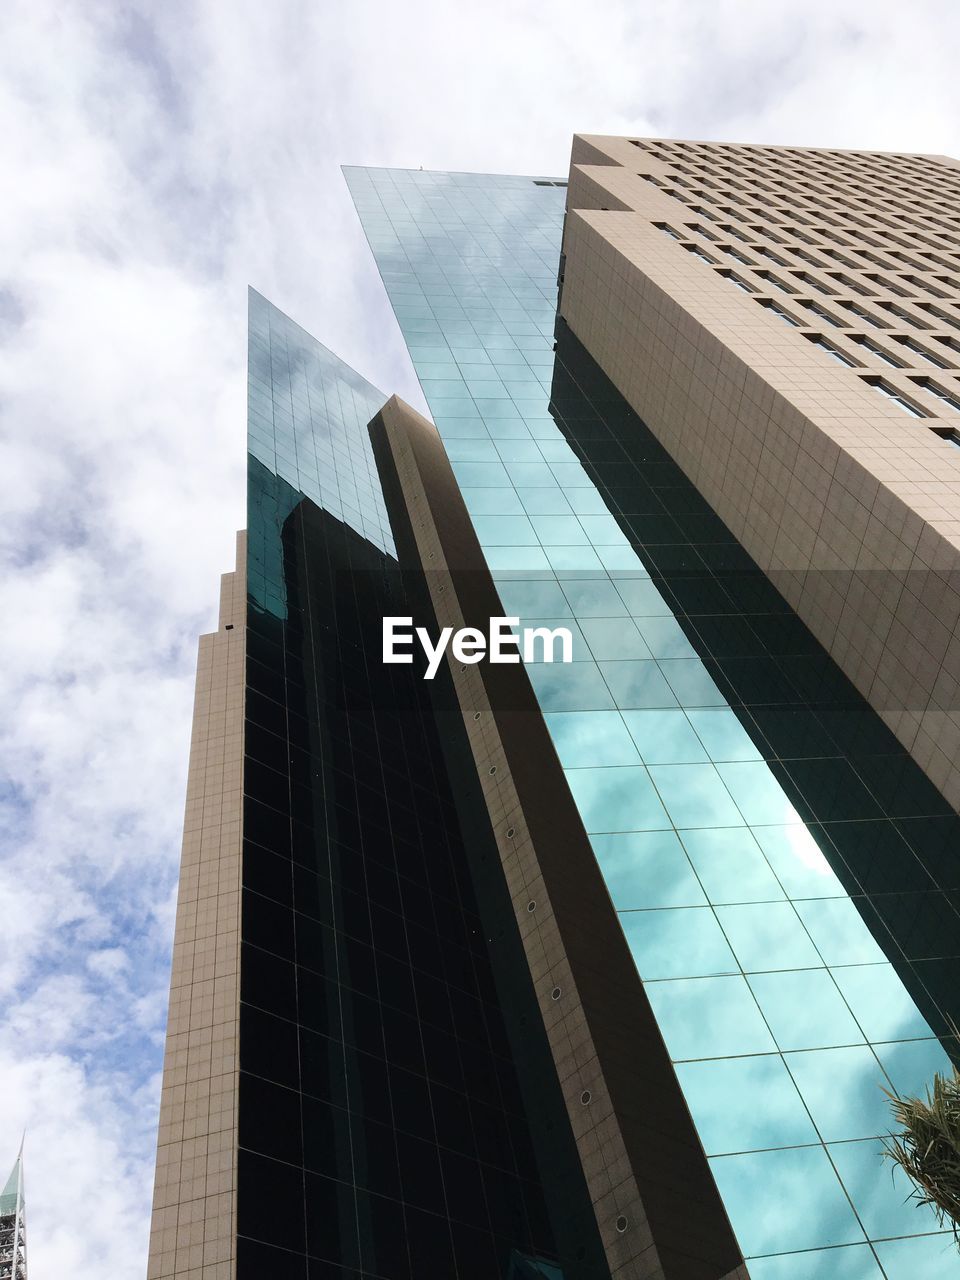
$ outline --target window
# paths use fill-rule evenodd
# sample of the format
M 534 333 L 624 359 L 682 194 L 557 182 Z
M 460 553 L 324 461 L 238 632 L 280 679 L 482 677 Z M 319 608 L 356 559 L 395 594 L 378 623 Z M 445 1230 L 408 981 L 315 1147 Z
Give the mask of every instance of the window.
M 731 246 L 720 246 L 722 252 L 726 253 L 730 257 L 744 265 L 750 267 L 755 265 L 750 259 Z
M 834 346 L 820 335 L 804 335 L 811 342 L 836 362 L 847 367 L 855 367 L 855 362 L 844 353 Z
M 779 244 L 783 245 L 787 243 L 787 238 L 776 232 L 771 228 L 761 225 L 755 225 L 750 228 L 758 238 L 767 238 Z
M 939 266 L 951 270 L 956 268 L 956 263 L 949 260 L 937 254 L 929 252 L 924 252 L 921 256 Z M 923 269 L 920 263 L 908 259 L 906 255 L 900 254 L 895 255 L 910 265 L 919 269 Z
M 747 237 L 742 234 L 735 228 L 729 225 L 723 225 L 720 229 L 726 234 L 738 240 L 743 243 L 748 244 L 749 242 Z
M 960 397 L 948 391 L 927 379 L 911 379 L 914 383 L 939 401 L 953 412 L 960 413 Z
M 925 269 L 923 264 L 908 255 L 898 251 L 892 251 L 890 254 L 891 257 L 915 269 L 921 270 Z M 924 254 L 925 257 L 936 260 L 936 256 L 931 254 Z M 950 264 L 942 261 L 942 265 L 949 266 Z
M 842 322 L 836 318 L 818 304 L 811 301 L 807 301 L 800 304 L 806 309 L 823 321 L 834 327 L 843 327 Z
M 666 224 L 662 223 L 654 223 L 654 227 L 678 242 L 683 238 L 675 230 Z
M 931 326 L 896 304 L 887 302 L 881 302 L 876 304 L 906 323 L 909 327 L 929 329 Z M 923 309 L 928 309 L 929 304 L 916 304 Z M 956 325 L 960 329 L 960 320 Z
M 818 269 L 822 269 L 828 266 L 813 255 L 802 249 L 795 247 L 790 250 L 795 256 Z
M 687 229 L 709 240 L 714 242 L 718 241 L 720 237 L 710 230 L 699 224 L 685 224 Z
M 877 344 L 870 339 L 862 335 L 852 336 L 851 340 L 866 350 L 871 356 L 890 367 L 899 368 L 904 367 L 904 363 L 885 351 Z
M 683 247 L 690 253 L 698 259 L 708 265 L 715 266 L 717 260 L 711 257 L 692 244 L 684 244 Z
M 806 272 L 794 272 L 794 277 L 798 280 L 805 284 L 810 288 L 827 295 L 835 295 L 836 291 L 828 286 L 822 281 Z
M 830 249 L 824 249 L 823 252 L 829 258 L 855 270 L 860 270 L 859 265 L 857 262 L 836 250 Z
M 783 321 L 791 326 L 796 328 L 800 327 L 799 322 L 792 317 L 776 303 L 771 300 L 763 300 L 760 304 Z
M 782 291 L 795 296 L 799 291 L 791 285 L 781 280 L 781 279 L 766 271 L 761 271 L 757 273 L 760 278 Z
M 865 260 L 885 270 L 897 269 L 878 255 L 862 249 L 859 252 L 861 257 Z M 902 255 L 891 254 L 890 257 L 898 257 Z M 910 263 L 910 265 L 916 266 L 918 264 Z
M 950 298 L 950 293 L 936 287 L 928 281 L 912 276 L 906 276 L 905 279 L 913 286 L 915 290 L 939 298 Z
M 866 296 L 871 292 L 858 282 L 848 276 L 841 273 L 834 273 L 831 277 L 837 284 L 842 286 L 849 290 L 862 296 Z
M 877 378 L 864 378 L 864 381 L 876 391 L 895 404 L 911 417 L 918 418 L 923 418 L 928 416 L 894 387 Z
M 894 339 L 903 346 L 926 362 L 931 364 L 938 368 L 944 369 L 949 367 L 946 361 L 928 351 L 912 338 L 905 336 L 899 336 Z
M 764 257 L 780 266 L 788 267 L 790 263 L 775 252 L 768 248 L 764 247 L 754 246 L 756 252 Z
M 910 297 L 910 290 L 900 287 L 900 285 L 887 278 L 879 276 L 875 274 L 869 274 L 865 277 L 881 289 L 879 290 L 885 290 L 901 297 Z
M 863 321 L 876 328 L 887 329 L 891 327 L 888 323 L 879 319 L 855 303 L 846 302 L 839 304 Z
M 720 270 L 717 274 L 743 291 L 750 294 L 754 294 L 756 290 L 750 286 L 744 281 L 729 270 Z
M 954 329 L 960 330 L 960 320 L 955 316 L 948 313 L 944 310 L 932 304 L 921 302 L 916 304 L 918 308 L 939 320 L 944 322 Z M 913 322 L 928 328 L 930 327 L 918 321 Z

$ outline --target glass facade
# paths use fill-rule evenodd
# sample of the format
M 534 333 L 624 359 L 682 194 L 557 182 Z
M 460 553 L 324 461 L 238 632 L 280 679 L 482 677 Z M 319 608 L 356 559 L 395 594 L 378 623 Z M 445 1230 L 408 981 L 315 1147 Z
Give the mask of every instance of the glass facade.
M 458 1277 L 462 1280 L 570 1280 L 577 1272 L 560 1266 L 469 872 L 457 813 L 425 684 L 411 668 L 380 663 L 380 617 L 407 609 L 365 428 L 386 398 L 259 296 L 250 294 L 249 525 L 241 973 L 237 1280 Z
M 523 623 L 572 627 L 576 661 L 570 666 L 530 665 L 529 676 L 615 905 L 753 1280 L 930 1280 L 958 1271 L 953 1241 L 929 1211 L 904 1203 L 910 1187 L 881 1160 L 890 1107 L 883 1091 L 921 1092 L 935 1071 L 947 1069 L 947 1018 L 960 1016 L 959 820 L 764 577 L 561 321 L 555 328 L 564 192 L 531 178 L 348 168 L 347 181 L 504 606 Z

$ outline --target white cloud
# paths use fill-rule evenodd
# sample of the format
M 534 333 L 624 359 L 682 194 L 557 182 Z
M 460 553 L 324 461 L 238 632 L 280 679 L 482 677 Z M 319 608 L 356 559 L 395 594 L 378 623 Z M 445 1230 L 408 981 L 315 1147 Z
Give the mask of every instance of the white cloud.
M 0 983 L 7 1020 L 0 1037 L 0 1166 L 27 1125 L 32 1280 L 109 1275 L 119 1280 L 142 1276 L 178 836 L 182 811 L 196 632 L 214 624 L 218 574 L 231 565 L 234 530 L 243 524 L 244 287 L 250 282 L 380 387 L 420 400 L 338 169 L 345 163 L 563 174 L 574 129 L 957 153 L 952 62 L 960 18 L 941 3 L 877 3 L 706 1 L 681 5 L 490 0 L 480 10 L 427 0 L 400 6 L 383 0 L 171 3 L 22 0 L 7 7 L 0 57 L 0 234 L 9 268 L 0 285 L 0 483 L 3 487 L 4 616 L 0 636 L 0 797 L 2 813 Z

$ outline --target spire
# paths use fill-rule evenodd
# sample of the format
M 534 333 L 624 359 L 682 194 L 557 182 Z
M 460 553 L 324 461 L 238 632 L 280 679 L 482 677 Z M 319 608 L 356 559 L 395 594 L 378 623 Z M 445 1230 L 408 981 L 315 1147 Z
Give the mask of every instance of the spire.
M 24 1180 L 23 1173 L 23 1138 L 13 1167 L 0 1195 L 0 1280 L 27 1280 Z

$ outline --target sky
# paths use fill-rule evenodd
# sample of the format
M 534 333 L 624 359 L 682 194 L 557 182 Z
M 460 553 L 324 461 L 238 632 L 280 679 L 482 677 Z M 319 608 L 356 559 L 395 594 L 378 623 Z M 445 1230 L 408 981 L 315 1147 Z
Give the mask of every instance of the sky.
M 3 590 L 0 652 L 0 1182 L 25 1130 L 31 1280 L 143 1280 L 197 634 L 215 628 L 219 574 L 232 567 L 235 530 L 244 526 L 246 287 L 251 284 L 375 384 L 423 404 L 340 173 L 341 164 L 566 175 L 573 131 L 960 154 L 955 65 L 960 8 L 944 0 L 888 0 L 690 0 L 490 1 L 471 6 L 428 0 L 164 0 L 5 0 L 0 37 L 0 542 Z

